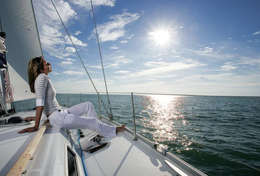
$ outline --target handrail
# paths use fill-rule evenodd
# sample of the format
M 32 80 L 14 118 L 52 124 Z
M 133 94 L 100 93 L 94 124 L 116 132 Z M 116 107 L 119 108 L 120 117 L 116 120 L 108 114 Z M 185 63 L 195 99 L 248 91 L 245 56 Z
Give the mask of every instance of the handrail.
M 134 100 L 133 96 L 133 92 L 131 92 L 131 97 L 132 105 L 133 117 L 134 131 L 134 139 L 132 140 L 137 140 L 136 131 L 136 122 L 135 118 L 136 120 L 135 113 Z
M 47 127 L 45 123 L 39 130 L 34 137 L 27 146 L 25 150 L 20 156 L 19 158 L 14 165 L 10 170 L 7 175 L 8 176 L 19 176 L 25 173 L 27 171 L 25 170 L 30 159 L 31 161 L 38 145 L 40 142 L 41 138 L 43 135 Z

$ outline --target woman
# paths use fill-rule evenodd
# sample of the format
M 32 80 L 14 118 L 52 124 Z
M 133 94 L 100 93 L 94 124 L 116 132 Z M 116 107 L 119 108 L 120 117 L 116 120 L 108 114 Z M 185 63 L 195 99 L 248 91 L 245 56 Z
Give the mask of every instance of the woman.
M 92 103 L 88 102 L 82 103 L 71 107 L 67 109 L 63 109 L 58 103 L 56 99 L 56 91 L 53 86 L 48 76 L 47 76 L 50 71 L 50 67 L 42 56 L 30 59 L 28 66 L 28 74 L 30 89 L 32 93 L 35 93 L 36 97 L 36 109 L 35 126 L 24 129 L 18 132 L 20 133 L 29 132 L 33 132 L 38 130 L 41 117 L 43 110 L 46 115 L 50 123 L 53 127 L 62 128 L 74 129 L 81 128 L 87 128 L 96 131 L 101 135 L 108 137 L 115 137 L 117 133 L 125 130 L 125 126 L 123 125 L 119 127 L 110 126 L 104 123 L 97 119 L 97 115 L 94 107 Z M 86 117 L 82 116 L 84 114 L 88 115 Z
M 37 118 L 34 116 L 30 116 L 23 119 L 27 122 L 33 121 Z M 47 76 L 50 72 L 52 72 L 52 68 L 51 64 L 47 62 L 48 70 Z

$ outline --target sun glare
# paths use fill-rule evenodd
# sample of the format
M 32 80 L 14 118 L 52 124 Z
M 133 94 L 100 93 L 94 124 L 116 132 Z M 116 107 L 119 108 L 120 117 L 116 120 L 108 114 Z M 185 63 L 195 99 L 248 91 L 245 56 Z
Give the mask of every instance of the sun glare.
M 149 32 L 149 38 L 153 41 L 154 41 L 155 44 L 161 46 L 165 46 L 169 44 L 170 42 L 171 35 L 169 30 L 167 29 L 157 29 L 151 32 Z

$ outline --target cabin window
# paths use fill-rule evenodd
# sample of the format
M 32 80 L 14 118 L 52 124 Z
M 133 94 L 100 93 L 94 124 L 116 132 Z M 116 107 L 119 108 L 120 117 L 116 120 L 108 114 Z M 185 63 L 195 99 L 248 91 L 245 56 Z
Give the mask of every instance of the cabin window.
M 75 153 L 68 147 L 67 150 L 68 166 L 68 176 L 78 176 L 77 168 L 76 157 Z

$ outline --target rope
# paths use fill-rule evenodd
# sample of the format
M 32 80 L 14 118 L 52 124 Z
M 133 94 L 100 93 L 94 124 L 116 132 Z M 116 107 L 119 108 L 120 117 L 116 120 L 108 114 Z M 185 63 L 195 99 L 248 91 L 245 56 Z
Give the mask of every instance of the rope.
M 112 112 L 110 100 L 108 92 L 107 84 L 106 79 L 105 73 L 104 69 L 103 60 L 101 49 L 101 46 L 99 37 L 97 29 L 96 18 L 95 19 L 94 9 L 93 5 L 92 0 L 90 0 L 91 4 L 92 13 L 93 19 L 95 30 L 96 38 L 98 46 L 99 53 L 101 64 L 103 76 L 106 90 L 108 104 L 109 106 L 111 118 L 113 117 Z
M 89 73 L 79 53 L 77 48 L 72 39 L 70 34 L 61 17 L 59 12 L 58 11 L 56 6 L 54 2 L 52 1 L 54 0 L 51 0 L 51 2 L 61 22 L 61 24 L 62 24 L 67 35 L 72 44 L 72 45 L 76 52 L 76 54 L 80 60 L 81 63 L 85 71 L 88 76 L 89 80 L 90 78 L 91 83 L 94 88 L 96 93 L 97 93 L 97 96 L 99 96 L 99 93 Z M 110 115 L 107 110 L 104 104 L 104 103 L 100 97 L 103 106 L 106 111 L 107 114 Z

